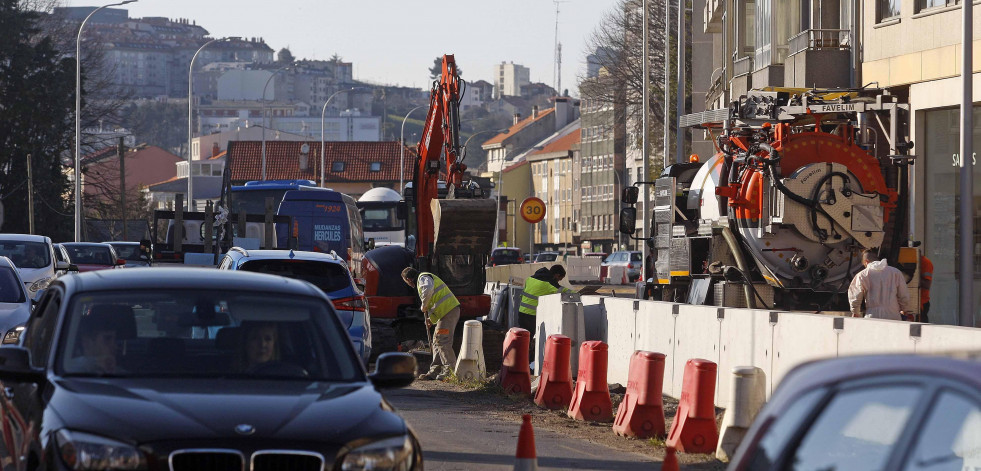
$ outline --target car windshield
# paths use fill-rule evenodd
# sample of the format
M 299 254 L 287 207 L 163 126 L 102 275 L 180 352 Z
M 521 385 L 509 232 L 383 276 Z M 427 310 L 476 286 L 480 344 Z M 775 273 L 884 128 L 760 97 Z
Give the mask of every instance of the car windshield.
M 143 261 L 140 257 L 141 255 L 138 244 L 111 244 L 119 258 L 129 261 Z
M 311 260 L 284 260 L 272 259 L 270 260 L 252 260 L 244 262 L 239 269 L 246 271 L 277 275 L 309 282 L 320 288 L 323 292 L 328 293 L 348 288 L 353 286 L 353 282 L 349 273 L 345 266 L 339 263 L 334 263 Z
M 364 378 L 345 332 L 325 301 L 317 298 L 284 294 L 232 291 L 156 290 L 141 291 L 112 291 L 88 293 L 75 296 L 70 306 L 59 345 L 58 372 L 67 375 L 137 377 L 241 377 L 291 380 L 359 381 Z
M 519 251 L 515 250 L 495 250 L 492 256 L 492 261 L 496 263 L 517 263 L 520 257 Z
M 366 207 L 363 212 L 362 220 L 363 230 L 368 231 L 395 231 L 403 229 L 403 221 L 398 218 L 394 202 L 392 207 Z
M 630 256 L 630 260 L 636 262 L 642 261 L 641 253 L 639 252 L 631 252 Z
M 535 262 L 546 262 L 555 261 L 557 258 L 557 254 L 551 253 L 547 254 L 539 254 L 536 258 Z
M 251 190 L 240 190 L 231 192 L 232 210 L 232 214 L 237 214 L 244 210 L 248 214 L 265 214 L 265 200 L 269 197 L 273 198 L 273 208 L 278 207 L 288 189 L 277 189 Z
M 42 242 L 14 241 L 2 241 L 0 244 L 0 256 L 5 256 L 11 259 L 15 266 L 22 269 L 26 268 L 28 269 L 45 268 L 51 264 L 50 255 L 50 251 L 47 244 Z
M 76 264 L 111 265 L 115 264 L 109 246 L 87 245 L 65 245 L 71 261 Z
M 0 303 L 23 303 L 26 299 L 24 293 L 24 286 L 19 282 L 14 270 L 8 267 L 0 267 Z

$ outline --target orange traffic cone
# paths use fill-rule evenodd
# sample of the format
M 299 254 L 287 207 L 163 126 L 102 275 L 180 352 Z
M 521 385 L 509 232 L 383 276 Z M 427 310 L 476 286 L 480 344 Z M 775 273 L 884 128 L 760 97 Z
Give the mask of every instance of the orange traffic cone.
M 678 460 L 676 456 L 676 451 L 674 447 L 666 447 L 666 455 L 661 468 L 662 471 L 679 471 L 680 469 Z
M 517 471 L 537 471 L 537 459 L 533 429 L 531 421 L 532 416 L 529 414 L 522 415 L 522 424 L 519 433 L 514 470 Z

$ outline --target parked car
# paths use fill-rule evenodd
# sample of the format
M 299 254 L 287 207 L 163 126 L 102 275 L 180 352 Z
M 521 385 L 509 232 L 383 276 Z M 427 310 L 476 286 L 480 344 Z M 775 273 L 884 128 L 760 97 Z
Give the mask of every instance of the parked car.
M 520 249 L 509 247 L 497 247 L 492 249 L 488 263 L 489 266 L 516 264 L 524 263 L 524 259 L 522 256 Z
M 588 252 L 583 254 L 584 257 L 595 258 L 600 258 L 601 260 L 605 260 L 609 254 L 610 253 L 602 252 Z
M 759 413 L 732 460 L 728 470 L 782 470 L 787 469 L 834 470 L 964 470 L 981 468 L 981 361 L 938 356 L 894 355 L 868 355 L 813 362 L 797 367 L 783 379 L 769 401 Z
M 617 251 L 608 256 L 601 264 L 601 267 L 607 267 L 605 271 L 609 272 L 609 267 L 622 267 L 626 268 L 628 281 L 635 281 L 639 279 L 641 275 L 643 253 L 639 251 Z
M 355 283 L 345 261 L 333 252 L 329 253 L 283 250 L 247 250 L 234 246 L 219 262 L 218 269 L 225 270 L 240 270 L 270 274 L 308 281 L 325 293 L 331 299 L 357 350 L 365 363 L 371 358 L 372 345 L 370 315 L 366 299 Z
M 20 276 L 17 268 L 9 258 L 0 255 L 0 338 L 4 338 L 8 332 L 26 322 L 31 312 L 32 306 L 32 301 Z
M 113 241 L 111 242 L 104 242 L 113 248 L 119 258 L 125 261 L 123 268 L 146 267 L 151 267 L 149 255 L 141 250 L 141 245 L 139 242 L 121 241 Z
M 72 264 L 78 267 L 78 272 L 84 272 L 120 268 L 127 263 L 118 256 L 111 245 L 102 243 L 74 242 L 62 243 L 62 245 L 67 251 Z
M 422 452 L 414 433 L 377 390 L 411 384 L 416 364 L 412 355 L 393 352 L 380 356 L 375 373 L 367 376 L 327 296 L 307 283 L 255 273 L 227 273 L 217 277 L 213 271 L 190 268 L 150 268 L 142 270 L 114 270 L 65 276 L 52 283 L 29 320 L 20 345 L 0 348 L 0 380 L 6 394 L 0 396 L 0 419 L 5 431 L 0 460 L 13 469 L 142 469 L 178 471 L 208 469 L 363 469 L 364 463 L 387 464 L 389 469 L 422 469 Z M 204 330 L 208 336 L 191 335 Z
M 549 262 L 553 262 L 557 260 L 560 255 L 556 252 L 541 252 L 536 254 L 533 263 Z
M 0 256 L 7 256 L 15 265 L 31 299 L 38 299 L 43 290 L 54 280 L 58 273 L 68 271 L 70 267 L 69 263 L 61 262 L 56 260 L 51 239 L 45 236 L 22 234 L 0 234 Z

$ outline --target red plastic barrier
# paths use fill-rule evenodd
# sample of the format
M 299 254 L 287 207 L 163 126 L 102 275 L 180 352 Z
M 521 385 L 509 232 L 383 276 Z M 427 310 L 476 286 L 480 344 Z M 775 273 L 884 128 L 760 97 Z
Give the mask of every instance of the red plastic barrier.
M 570 361 L 571 353 L 571 338 L 555 334 L 549 336 L 546 343 L 539 385 L 534 400 L 537 405 L 553 410 L 564 408 L 570 404 L 573 392 Z
M 514 327 L 509 330 L 503 344 L 503 359 L 498 381 L 502 388 L 509 394 L 531 394 L 531 384 L 528 353 L 530 341 L 530 333 L 525 329 Z
M 613 426 L 614 432 L 622 436 L 628 436 L 640 438 L 665 437 L 665 420 L 662 393 L 663 389 L 663 379 L 666 355 L 660 353 L 641 351 L 636 351 L 631 357 L 628 374 L 628 380 L 625 397 L 619 407 L 616 419 Z
M 671 447 L 667 447 L 665 451 L 666 451 L 666 455 L 661 467 L 661 471 L 680 471 L 680 468 L 675 449 Z
M 672 424 L 666 444 L 684 453 L 714 453 L 719 436 L 715 418 L 714 402 L 717 365 L 713 362 L 702 359 L 689 359 L 686 364 L 683 379 L 683 386 L 677 413 Z
M 612 422 L 612 404 L 607 383 L 608 351 L 608 345 L 600 341 L 588 341 L 582 343 L 579 356 L 579 369 L 576 387 L 568 411 L 568 416 L 578 420 L 586 420 L 600 422 Z

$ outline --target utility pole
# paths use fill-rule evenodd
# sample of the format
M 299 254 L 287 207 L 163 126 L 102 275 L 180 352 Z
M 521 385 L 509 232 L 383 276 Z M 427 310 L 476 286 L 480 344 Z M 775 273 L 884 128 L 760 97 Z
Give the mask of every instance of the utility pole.
M 34 217 L 34 197 L 32 171 L 32 156 L 29 152 L 27 155 L 27 166 L 28 188 L 28 210 L 29 214 L 28 218 L 29 226 L 29 234 L 35 234 Z
M 684 152 L 686 137 L 686 133 L 680 124 L 685 111 L 686 85 L 685 86 L 686 44 L 686 24 L 687 0 L 678 0 L 677 52 L 676 109 L 675 126 L 676 130 L 676 162 L 685 162 Z
M 649 110 L 650 60 L 649 35 L 649 0 L 642 0 L 643 16 L 643 28 L 642 49 L 643 53 L 642 68 L 643 83 L 642 88 L 642 142 L 643 176 L 638 176 L 637 181 L 644 182 L 650 178 L 649 127 Z M 641 216 L 643 221 L 643 226 L 642 238 L 647 239 L 650 235 L 650 217 L 648 210 L 650 203 L 650 189 L 646 184 L 639 185 L 643 192 L 643 203 Z M 648 249 L 644 246 L 642 260 L 642 278 L 646 277 L 647 269 L 647 256 Z
M 119 160 L 120 188 L 120 205 L 122 225 L 123 240 L 128 240 L 127 214 L 126 211 L 126 195 L 125 172 L 125 158 L 126 148 L 124 142 L 124 137 L 118 137 L 117 153 Z
M 973 162 L 974 158 L 973 143 L 973 2 L 962 2 L 962 43 L 961 47 L 962 57 L 961 71 L 962 87 L 962 99 L 960 113 L 960 208 L 959 287 L 959 322 L 961 326 L 974 326 L 975 321 L 973 290 L 975 268 L 973 263 L 974 249 L 974 239 Z
M 671 10 L 671 0 L 665 0 L 665 17 L 664 40 L 664 68 L 663 99 L 663 169 L 671 165 L 670 152 L 670 75 L 670 56 Z

